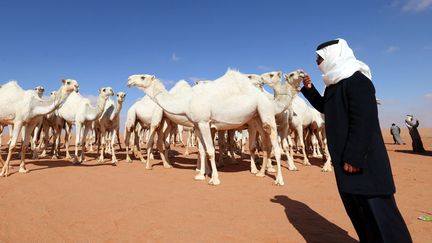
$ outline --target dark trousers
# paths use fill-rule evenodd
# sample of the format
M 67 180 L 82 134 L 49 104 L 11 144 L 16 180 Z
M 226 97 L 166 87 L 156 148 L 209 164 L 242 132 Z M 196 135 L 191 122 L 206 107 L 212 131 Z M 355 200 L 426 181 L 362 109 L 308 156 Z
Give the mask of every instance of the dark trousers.
M 398 209 L 393 195 L 377 196 L 370 196 L 358 195 L 340 192 L 340 195 L 348 215 L 350 218 L 359 238 L 361 243 L 371 242 L 372 243 L 379 242 L 392 243 L 396 242 L 401 243 L 411 243 L 412 240 L 406 225 Z

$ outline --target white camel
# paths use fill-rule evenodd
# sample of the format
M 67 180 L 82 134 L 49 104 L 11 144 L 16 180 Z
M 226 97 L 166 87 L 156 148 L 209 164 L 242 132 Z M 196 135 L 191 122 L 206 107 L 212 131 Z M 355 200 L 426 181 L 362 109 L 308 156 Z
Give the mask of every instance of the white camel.
M 288 144 L 288 140 L 289 124 L 288 125 L 289 110 L 292 106 L 293 100 L 297 93 L 304 75 L 304 71 L 299 69 L 289 73 L 285 75 L 285 81 L 286 82 L 282 83 L 282 72 L 271 72 L 265 73 L 261 75 L 263 82 L 273 88 L 274 92 L 274 98 L 270 98 L 274 102 L 276 113 L 275 117 L 278 128 L 278 135 L 281 142 L 282 148 L 286 155 L 288 165 L 288 169 L 293 171 L 297 170 L 290 152 Z M 252 135 L 251 140 L 254 139 Z
M 190 122 L 194 124 L 197 135 L 203 146 L 199 149 L 205 149 L 211 163 L 212 174 L 209 184 L 218 185 L 220 182 L 215 161 L 215 152 L 210 129 L 212 126 L 218 130 L 226 130 L 238 128 L 249 122 L 255 122 L 259 124 L 257 127 L 265 131 L 267 135 L 263 138 L 270 142 L 273 147 L 277 163 L 277 172 L 275 184 L 280 185 L 284 185 L 280 163 L 280 149 L 277 139 L 276 125 L 274 116 L 275 114 L 273 104 L 266 98 L 264 94 L 254 87 L 250 82 L 245 75 L 235 71 L 229 70 L 225 75 L 215 81 L 197 85 L 193 87 L 190 95 L 172 95 L 166 92 L 162 82 L 153 76 L 144 74 L 134 75 L 130 76 L 128 80 L 128 86 L 135 86 L 143 90 L 159 105 L 163 108 L 166 113 L 186 116 Z M 198 180 L 205 180 L 205 163 L 201 163 L 199 174 L 194 178 Z M 265 168 L 263 166 L 257 176 L 264 176 Z M 266 160 L 271 151 L 271 147 L 264 152 Z
M 100 88 L 96 107 L 92 107 L 89 99 L 85 98 L 76 92 L 72 93 L 65 102 L 63 106 L 58 110 L 58 114 L 61 118 L 65 119 L 67 123 L 76 125 L 75 150 L 75 154 L 74 158 L 73 163 L 82 163 L 85 159 L 85 139 L 90 128 L 92 122 L 99 118 L 104 110 L 105 104 L 107 100 L 110 96 L 114 95 L 113 91 L 111 87 Z M 66 151 L 70 150 L 69 149 L 69 144 L 70 143 L 66 142 Z M 78 148 L 81 147 L 81 154 L 82 155 L 78 156 Z
M 150 161 L 152 158 L 152 149 L 154 141 L 154 137 L 157 132 L 158 137 L 163 136 L 160 127 L 162 127 L 163 116 L 163 112 L 161 108 L 156 104 L 147 96 L 146 96 L 136 102 L 128 109 L 126 121 L 125 126 L 125 136 L 126 158 L 126 162 L 132 162 L 129 153 L 131 147 L 130 144 L 130 137 L 135 130 L 133 145 L 138 147 L 137 154 L 142 162 L 146 164 L 146 169 L 151 169 L 152 167 Z M 139 144 L 138 140 L 140 131 L 136 130 L 138 123 L 144 129 L 149 129 L 149 136 L 146 142 L 147 150 L 147 157 L 145 160 L 139 148 Z M 172 167 L 167 160 L 168 159 L 165 155 L 165 152 L 161 146 L 162 140 L 158 139 L 157 145 L 163 161 L 164 167 L 168 168 Z
M 150 158 L 151 160 L 151 149 L 153 142 L 154 133 L 157 132 L 158 138 L 157 146 L 161 155 L 164 166 L 165 168 L 172 168 L 168 160 L 168 151 L 165 150 L 163 143 L 164 139 L 158 139 L 161 138 L 166 138 L 166 137 L 170 131 L 168 129 L 164 132 L 162 124 L 163 118 L 165 118 L 174 123 L 188 127 L 193 127 L 193 125 L 185 116 L 178 116 L 164 112 L 152 99 L 152 98 L 147 95 L 132 105 L 128 110 L 125 131 L 125 143 L 129 143 L 129 137 L 138 122 L 144 128 L 149 128 L 149 139 L 147 139 L 147 161 L 144 160 L 140 151 L 139 150 L 138 154 L 142 162 L 146 162 L 146 169 L 151 169 Z M 184 80 L 179 80 L 169 92 L 172 96 L 186 95 L 191 92 L 191 86 Z M 126 148 L 126 157 L 127 161 L 130 162 L 131 160 L 129 156 L 129 144 L 125 144 Z M 136 133 L 135 135 L 135 141 L 139 141 Z M 168 92 L 165 88 L 163 92 Z
M 65 128 L 65 120 L 58 115 L 58 111 L 57 110 L 53 112 L 46 115 L 43 119 L 43 132 L 44 130 L 43 143 L 44 145 L 43 150 L 41 154 L 41 158 L 46 156 L 46 150 L 47 150 L 50 138 L 49 135 L 50 130 L 52 130 L 52 133 L 53 141 L 51 153 L 52 159 L 58 159 L 59 157 L 59 147 L 61 135 L 61 131 Z M 52 91 L 50 94 L 51 97 L 54 97 L 56 91 Z M 66 130 L 66 137 L 70 136 L 69 135 Z
M 1 171 L 0 176 L 8 176 L 9 164 L 13 151 L 16 146 L 17 138 L 23 127 L 24 139 L 21 148 L 21 162 L 19 172 L 24 173 L 29 172 L 25 167 L 25 153 L 30 137 L 31 133 L 39 120 L 39 118 L 51 112 L 61 106 L 70 93 L 78 88 L 78 83 L 74 80 L 67 79 L 62 81 L 62 84 L 55 97 L 48 100 L 43 100 L 36 96 L 34 92 L 25 91 L 18 85 L 16 81 L 11 81 L 0 87 L 0 124 L 5 125 L 14 125 L 13 133 L 6 161 Z
M 119 130 L 120 118 L 120 114 L 126 94 L 127 93 L 121 92 L 116 93 L 117 98 L 116 103 L 110 99 L 106 102 L 105 109 L 103 113 L 96 123 L 96 127 L 99 132 L 98 136 L 99 138 L 99 142 L 101 145 L 99 162 L 104 162 L 104 152 L 107 141 L 110 134 L 111 138 L 111 141 L 108 141 L 111 145 L 110 145 L 112 160 L 114 164 L 118 162 L 115 153 L 115 147 L 114 145 L 116 141 L 117 136 L 121 136 L 116 132 Z

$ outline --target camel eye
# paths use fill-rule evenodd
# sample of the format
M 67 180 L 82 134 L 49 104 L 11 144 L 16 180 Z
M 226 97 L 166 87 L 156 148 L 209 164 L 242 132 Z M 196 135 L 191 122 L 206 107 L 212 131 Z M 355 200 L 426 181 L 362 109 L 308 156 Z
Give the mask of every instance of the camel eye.
M 68 86 L 70 83 L 70 81 L 67 81 Z
M 140 77 L 142 78 L 140 79 L 145 80 L 145 77 L 143 76 Z
M 272 74 L 268 75 L 271 77 L 269 78 L 273 78 L 274 75 Z
M 290 77 L 294 76 L 294 73 L 292 73 L 289 75 Z
M 105 92 L 107 90 L 105 88 L 101 91 Z

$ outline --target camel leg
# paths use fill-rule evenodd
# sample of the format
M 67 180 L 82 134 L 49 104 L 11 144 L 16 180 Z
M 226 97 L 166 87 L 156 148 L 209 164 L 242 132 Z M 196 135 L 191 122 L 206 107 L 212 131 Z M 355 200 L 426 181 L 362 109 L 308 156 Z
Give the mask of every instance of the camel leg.
M 120 138 L 119 127 L 116 131 L 117 137 L 117 142 L 120 150 L 122 150 L 121 139 Z
M 211 174 L 211 178 L 209 182 L 207 182 L 211 185 L 219 185 L 220 183 L 220 179 L 219 181 L 218 175 L 215 158 L 215 151 L 213 143 L 213 138 L 212 140 L 210 125 L 207 123 L 198 123 L 198 125 L 200 132 L 200 138 L 202 141 L 205 147 L 211 166 L 212 171 Z
M 218 139 L 219 153 L 218 159 L 217 166 L 220 167 L 224 165 L 224 156 L 226 148 L 225 131 L 217 131 L 218 135 Z
M 191 145 L 191 143 L 192 131 L 188 131 L 187 133 L 188 133 L 187 141 L 186 142 L 186 146 L 185 150 L 184 155 L 189 155 L 189 148 Z
M 7 158 L 0 173 L 0 177 L 3 176 L 7 177 L 9 173 L 9 166 L 13 150 L 15 149 L 17 139 L 22 127 L 22 122 L 19 122 L 19 121 L 14 124 L 14 128 L 12 132 L 12 137 L 11 135 L 10 141 L 8 153 Z
M 33 130 L 37 124 L 33 124 L 35 125 L 29 125 L 25 127 L 24 127 L 23 131 L 24 135 L 24 139 L 21 148 L 21 161 L 19 171 L 19 173 L 27 173 L 28 171 L 25 167 L 25 153 L 29 142 L 31 137 L 31 134 Z
M 274 183 L 277 185 L 283 186 L 284 184 L 281 167 L 281 154 L 280 147 L 278 142 L 276 128 L 276 124 L 273 124 L 275 125 L 271 127 L 270 138 L 271 144 L 273 148 L 273 149 L 277 164 L 277 172 L 276 179 Z
M 256 130 L 251 127 L 253 126 L 250 126 L 248 130 L 249 134 L 249 143 L 250 161 L 251 159 L 250 166 L 250 171 L 252 174 L 256 174 L 259 172 L 256 166 L 255 160 L 256 142 Z
M 307 156 L 306 149 L 305 151 L 305 146 L 303 134 L 303 128 L 300 128 L 299 131 L 298 137 L 298 141 L 299 141 L 303 156 L 304 156 L 303 163 L 303 165 L 308 166 L 310 166 L 311 165 Z
M 80 159 L 78 157 L 78 150 L 81 144 L 82 128 L 83 125 L 79 122 L 77 122 L 76 125 L 76 129 L 75 146 L 75 150 L 73 162 L 75 164 L 81 163 Z
M 31 139 L 31 143 L 32 159 L 34 160 L 38 159 L 37 147 L 36 145 L 38 141 L 39 136 L 38 136 L 41 129 L 41 128 L 37 123 L 34 127 L 33 139 Z M 33 132 L 30 132 L 30 139 L 31 137 L 31 133 Z
M 45 123 L 43 125 L 43 132 L 44 134 L 43 139 L 41 145 L 42 143 L 44 144 L 42 154 L 41 152 L 41 156 L 42 158 L 46 157 L 46 153 L 48 148 L 49 142 L 49 130 L 50 126 Z M 55 137 L 54 140 L 55 142 Z
M 64 158 L 68 159 L 72 159 L 72 155 L 71 157 L 69 150 L 70 140 L 71 127 L 68 125 L 66 125 L 65 130 L 65 143 L 66 157 Z M 59 135 L 60 137 L 60 134 Z
M 141 150 L 141 146 L 139 140 L 139 136 L 137 136 L 137 132 L 135 132 L 134 135 L 134 143 L 133 150 L 135 158 L 139 158 L 142 163 L 145 163 L 146 161 L 143 156 Z M 150 154 L 150 159 L 153 159 L 153 154 Z
M 124 143 L 125 141 L 126 153 L 126 162 L 132 162 L 132 161 L 129 154 L 130 146 L 130 137 L 131 133 L 130 129 L 126 129 L 125 139 Z
M 61 133 L 61 129 L 53 129 L 53 144 L 52 155 L 52 159 L 58 159 L 60 157 L 59 154 L 59 148 Z
M 324 156 L 326 159 L 326 161 L 322 169 L 323 172 L 330 172 L 332 171 L 332 167 L 331 158 L 328 148 L 326 136 L 325 130 L 323 129 L 322 128 L 321 135 L 322 133 L 323 148 Z
M 271 148 L 272 150 L 271 143 L 269 138 L 269 134 L 265 132 L 263 128 L 261 123 L 257 128 L 258 128 L 258 132 L 262 140 L 262 144 L 263 156 L 262 164 L 260 170 L 256 175 L 256 176 L 260 177 L 264 177 L 270 154 L 271 154 Z
M 198 153 L 199 151 L 197 162 L 197 168 L 199 171 L 199 173 L 193 178 L 196 180 L 205 180 L 206 168 L 206 160 L 205 147 L 203 143 L 202 144 L 203 140 L 199 138 L 201 137 L 198 129 L 195 131 L 198 138 Z
M 103 128 L 101 128 L 99 135 L 98 133 L 99 138 L 98 151 L 100 154 L 98 163 L 103 163 L 104 159 L 105 150 L 106 146 L 106 141 L 107 139 L 105 135 L 106 134 L 106 130 Z M 99 145 L 100 143 L 100 147 Z
M 113 129 L 111 139 L 111 144 L 112 144 L 111 148 L 112 164 L 117 164 L 118 162 L 118 161 L 115 154 L 115 148 L 114 144 L 117 138 L 117 130 L 115 129 Z
M 147 156 L 146 165 L 146 169 L 152 169 L 152 167 L 150 161 L 150 154 L 152 154 L 152 150 L 154 139 L 155 132 L 157 128 L 157 126 L 153 126 L 153 124 L 150 128 L 150 133 L 149 137 L 147 141 Z M 162 154 L 162 151 L 161 152 Z
M 172 166 L 170 164 L 168 155 L 168 151 L 167 147 L 170 147 L 165 144 L 165 138 L 163 128 L 163 126 L 160 126 L 157 130 L 157 136 L 158 134 L 157 143 L 157 149 L 159 150 L 161 158 L 163 162 L 163 166 L 166 168 L 172 168 Z M 169 126 L 168 124 L 167 130 L 171 128 Z M 168 134 L 169 135 L 170 135 L 169 131 Z
M 228 140 L 227 138 L 228 146 L 228 150 L 230 154 L 230 159 L 232 164 L 238 164 L 238 162 L 236 161 L 234 149 L 235 147 L 235 142 L 234 138 L 235 134 L 235 130 L 229 130 L 228 132 L 227 130 L 228 136 Z
M 85 161 L 86 145 L 86 138 L 88 133 L 90 129 L 89 124 L 84 124 L 83 135 L 82 133 L 81 142 L 81 148 L 80 163 L 84 162 Z

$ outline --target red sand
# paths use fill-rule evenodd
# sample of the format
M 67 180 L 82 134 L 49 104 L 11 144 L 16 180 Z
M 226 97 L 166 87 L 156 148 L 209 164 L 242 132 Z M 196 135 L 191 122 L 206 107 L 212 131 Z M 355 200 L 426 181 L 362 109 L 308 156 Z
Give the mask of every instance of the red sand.
M 283 171 L 285 186 L 281 187 L 273 186 L 273 174 L 259 179 L 248 172 L 249 164 L 247 159 L 237 165 L 229 165 L 220 170 L 221 185 L 215 187 L 193 180 L 196 154 L 188 156 L 178 155 L 171 160 L 176 162 L 173 169 L 164 169 L 159 160 L 154 161 L 153 171 L 145 170 L 143 164 L 138 161 L 126 164 L 124 152 L 119 155 L 120 165 L 99 164 L 93 159 L 95 155 L 82 165 L 76 166 L 65 160 L 52 161 L 48 159 L 28 160 L 29 174 L 17 173 L 19 161 L 13 160 L 14 169 L 9 170 L 12 174 L 7 178 L 0 178 L 0 242 L 223 242 L 355 242 L 357 237 L 338 196 L 333 173 L 320 172 L 321 160 L 311 159 L 313 166 L 306 167 L 301 164 L 300 156 L 295 159 L 299 172 L 288 172 L 285 161 Z M 384 134 L 397 188 L 396 199 L 413 238 L 414 242 L 432 242 L 432 222 L 418 221 L 417 216 L 432 214 L 432 180 L 432 129 L 420 129 L 428 155 L 410 154 L 410 139 L 406 130 L 402 129 L 402 135 L 408 145 L 393 145 L 388 129 L 384 129 Z M 1 153 L 5 159 L 5 146 Z M 184 150 L 176 146 L 177 151 Z

